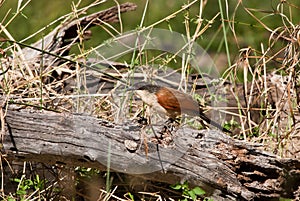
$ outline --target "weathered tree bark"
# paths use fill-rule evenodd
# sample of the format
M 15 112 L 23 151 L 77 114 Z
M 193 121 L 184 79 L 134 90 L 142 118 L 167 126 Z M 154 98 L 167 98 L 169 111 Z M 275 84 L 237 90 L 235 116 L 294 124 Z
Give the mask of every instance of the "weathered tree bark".
M 147 128 L 142 128 L 138 125 L 131 123 L 119 125 L 89 116 L 57 113 L 46 111 L 20 110 L 8 109 L 5 120 L 6 129 L 2 152 L 7 154 L 7 159 L 16 160 L 37 161 L 50 164 L 57 163 L 71 165 L 81 165 L 88 167 L 106 168 L 107 163 L 115 172 L 138 173 L 150 180 L 174 184 L 179 181 L 188 180 L 190 184 L 201 186 L 209 193 L 220 192 L 216 199 L 237 199 L 241 200 L 262 199 L 279 199 L 279 197 L 293 197 L 293 193 L 300 189 L 300 161 L 291 159 L 281 159 L 269 153 L 262 151 L 262 147 L 245 142 L 234 140 L 219 131 L 201 131 L 183 127 L 172 133 L 172 140 L 169 144 L 157 143 L 151 135 L 147 136 L 148 142 L 144 141 L 142 137 Z M 156 134 L 160 134 L 161 126 L 153 126 Z M 133 148 L 128 144 L 134 144 Z

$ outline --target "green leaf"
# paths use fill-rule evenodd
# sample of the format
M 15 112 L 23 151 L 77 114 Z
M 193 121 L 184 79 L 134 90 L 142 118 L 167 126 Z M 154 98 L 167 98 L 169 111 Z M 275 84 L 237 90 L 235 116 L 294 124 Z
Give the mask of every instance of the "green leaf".
M 33 187 L 33 181 L 29 179 L 28 179 L 24 181 L 25 185 L 28 186 L 29 189 L 32 185 Z
M 35 182 L 37 183 L 41 182 L 40 181 L 39 175 L 36 175 L 36 177 Z
M 197 195 L 204 195 L 206 192 L 202 189 L 199 187 L 195 187 L 195 188 L 191 190 Z
M 169 186 L 173 189 L 178 190 L 179 190 L 183 187 L 182 186 L 181 184 L 177 184 Z
M 24 190 L 19 190 L 15 193 L 18 195 L 26 195 L 27 192 Z
M 191 199 L 192 197 L 192 200 L 196 200 L 197 197 L 193 190 L 187 192 Z
M 279 198 L 279 201 L 292 201 L 292 199 L 284 198 Z
M 13 181 L 19 183 L 20 183 L 21 180 L 17 178 L 14 178 Z
M 132 201 L 134 201 L 134 196 L 130 193 L 128 193 L 129 196 Z
M 10 197 L 6 200 L 9 201 L 16 201 L 16 199 L 12 197 Z
M 181 185 L 182 187 L 182 189 L 189 189 L 188 182 L 186 181 Z

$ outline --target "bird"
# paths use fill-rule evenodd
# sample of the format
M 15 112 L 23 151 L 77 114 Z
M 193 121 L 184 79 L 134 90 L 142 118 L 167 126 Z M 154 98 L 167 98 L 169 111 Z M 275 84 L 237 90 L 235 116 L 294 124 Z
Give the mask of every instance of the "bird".
M 145 103 L 161 114 L 166 115 L 172 120 L 174 120 L 182 114 L 186 114 L 193 117 L 198 116 L 203 120 L 209 124 L 214 126 L 224 132 L 230 133 L 232 132 L 222 126 L 216 122 L 208 118 L 203 112 L 197 101 L 195 101 L 191 95 L 185 93 L 175 89 L 167 87 L 144 83 L 138 83 L 131 87 L 130 87 L 129 91 L 134 91 L 136 95 L 140 97 L 144 103 Z

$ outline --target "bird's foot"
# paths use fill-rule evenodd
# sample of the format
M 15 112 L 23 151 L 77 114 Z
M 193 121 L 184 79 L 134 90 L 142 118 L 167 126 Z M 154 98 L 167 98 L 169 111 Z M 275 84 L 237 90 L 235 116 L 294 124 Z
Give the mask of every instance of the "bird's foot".
M 139 118 L 137 120 L 138 123 L 142 125 L 148 125 L 149 124 L 148 119 L 142 116 L 139 116 Z
M 166 122 L 165 124 L 168 125 L 174 125 L 178 126 L 180 123 L 180 118 L 169 118 Z
M 163 130 L 164 129 L 166 131 L 172 132 L 176 130 L 180 124 L 180 119 L 176 119 L 170 118 L 165 122 Z

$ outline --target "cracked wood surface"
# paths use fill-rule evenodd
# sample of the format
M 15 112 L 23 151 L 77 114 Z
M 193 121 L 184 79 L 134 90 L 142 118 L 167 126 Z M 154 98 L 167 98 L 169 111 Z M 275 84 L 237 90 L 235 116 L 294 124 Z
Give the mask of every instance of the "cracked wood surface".
M 264 152 L 260 146 L 241 141 L 234 140 L 219 131 L 197 130 L 186 127 L 182 127 L 172 134 L 172 142 L 167 145 L 159 144 L 157 153 L 156 143 L 148 136 L 147 148 L 149 153 L 145 153 L 145 144 L 139 142 L 143 141 L 142 135 L 145 131 L 140 126 L 133 123 L 127 123 L 119 126 L 107 121 L 89 116 L 77 114 L 76 115 L 51 112 L 47 111 L 21 110 L 9 109 L 5 117 L 6 129 L 4 137 L 4 146 L 2 152 L 7 154 L 8 159 L 17 160 L 36 161 L 51 164 L 59 163 L 71 166 L 80 165 L 105 169 L 110 154 L 110 165 L 116 172 L 137 173 L 149 180 L 158 181 L 172 184 L 179 181 L 188 180 L 192 185 L 202 186 L 208 193 L 219 192 L 218 199 L 243 199 L 247 200 L 286 197 L 292 197 L 294 192 L 299 188 L 300 172 L 300 161 L 293 159 L 281 159 L 269 153 Z M 124 141 L 131 141 L 140 145 L 137 149 L 129 150 Z M 158 134 L 161 129 L 158 125 L 154 129 Z

